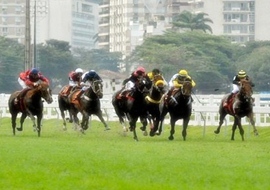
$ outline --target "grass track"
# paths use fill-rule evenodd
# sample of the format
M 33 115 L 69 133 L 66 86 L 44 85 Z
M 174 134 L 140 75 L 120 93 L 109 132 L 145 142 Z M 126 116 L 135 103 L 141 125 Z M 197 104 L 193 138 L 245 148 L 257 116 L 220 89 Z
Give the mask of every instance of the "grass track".
M 258 127 L 259 137 L 254 137 L 245 125 L 245 133 L 246 140 L 242 142 L 238 131 L 236 132 L 235 141 L 230 141 L 231 129 L 226 127 L 221 129 L 221 134 L 217 135 L 213 133 L 215 127 L 207 127 L 205 136 L 202 135 L 202 127 L 189 126 L 188 130 L 187 141 L 183 141 L 181 135 L 181 128 L 177 127 L 174 141 L 168 141 L 169 129 L 167 125 L 162 136 L 155 137 L 143 136 L 137 126 L 139 142 L 134 141 L 130 132 L 125 138 L 122 134 L 120 125 L 116 122 L 109 123 L 112 129 L 106 132 L 100 122 L 93 121 L 90 128 L 86 131 L 86 135 L 82 135 L 78 132 L 73 130 L 70 123 L 68 131 L 61 131 L 61 120 L 44 120 L 40 138 L 33 132 L 29 119 L 26 120 L 24 132 L 17 132 L 16 136 L 12 135 L 10 119 L 2 118 L 0 122 L 0 189 L 60 189 L 65 190 L 82 189 L 137 190 L 151 190 L 164 189 L 168 190 L 185 189 L 205 189 L 210 190 L 221 189 L 255 189 L 270 189 L 269 177 L 270 169 L 270 127 Z

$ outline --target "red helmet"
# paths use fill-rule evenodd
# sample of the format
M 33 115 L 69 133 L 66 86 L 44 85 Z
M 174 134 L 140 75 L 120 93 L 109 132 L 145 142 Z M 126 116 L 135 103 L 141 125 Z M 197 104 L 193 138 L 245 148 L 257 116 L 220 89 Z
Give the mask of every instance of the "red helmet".
M 136 77 L 137 76 L 144 76 L 145 74 L 145 68 L 144 68 L 140 66 L 140 67 L 137 68 L 134 73 Z

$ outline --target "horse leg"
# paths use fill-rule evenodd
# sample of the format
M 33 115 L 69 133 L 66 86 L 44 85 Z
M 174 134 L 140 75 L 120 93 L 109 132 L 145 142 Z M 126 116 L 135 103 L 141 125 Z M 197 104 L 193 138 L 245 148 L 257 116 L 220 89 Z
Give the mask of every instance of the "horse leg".
M 37 127 L 38 137 L 40 137 L 41 129 L 41 122 L 43 115 L 41 112 L 38 116 L 37 114 Z
M 60 110 L 62 119 L 63 121 L 63 130 L 67 130 L 65 116 L 65 114 L 63 110 Z
M 187 133 L 186 129 L 187 130 L 188 125 L 190 118 L 188 117 L 189 118 L 184 118 L 183 121 L 183 126 L 182 135 L 184 142 L 186 139 Z
M 68 110 L 69 116 L 69 123 L 72 123 L 73 121 L 73 117 L 70 110 Z
M 110 130 L 110 128 L 105 121 L 102 115 L 102 112 L 100 111 L 96 114 L 100 120 L 103 124 L 105 128 L 105 130 Z
M 240 133 L 242 140 L 243 142 L 244 140 L 244 130 L 240 121 L 238 125 Z
M 17 114 L 19 113 L 13 113 L 12 116 L 11 121 L 12 125 L 13 135 L 15 135 L 16 129 L 15 131 L 16 126 L 16 122 Z
M 39 129 L 37 127 L 34 115 L 31 113 L 29 113 L 29 116 L 33 124 L 33 129 L 34 133 L 36 131 L 40 132 L 38 131 Z
M 174 136 L 173 136 L 175 132 L 175 124 L 176 120 L 173 118 L 171 118 L 170 121 L 171 128 L 170 132 L 170 136 L 167 138 L 170 140 L 174 140 Z
M 27 116 L 27 114 L 26 113 L 22 113 L 20 120 L 20 127 L 16 129 L 19 131 L 22 131 L 23 129 L 23 125 L 24 121 Z
M 219 126 L 217 128 L 214 132 L 215 134 L 219 134 L 220 133 L 220 129 L 224 121 L 226 115 L 227 115 L 225 111 L 221 111 L 223 112 L 220 112 L 219 122 Z M 222 107 L 221 109 L 223 109 Z
M 253 126 L 253 131 L 255 136 L 258 136 L 258 132 L 256 126 L 255 125 L 254 116 L 253 118 L 253 113 L 251 113 L 248 117 L 252 126 Z
M 148 133 L 146 129 L 147 123 L 148 125 L 147 119 L 149 119 L 150 123 L 151 126 L 151 117 L 149 116 L 146 117 L 148 118 L 142 117 L 140 117 L 140 120 L 143 126 L 139 128 L 143 131 L 143 135 L 146 136 L 148 135 Z
M 136 141 L 138 141 L 138 138 L 136 132 L 136 124 L 138 117 L 136 118 L 130 117 L 130 122 L 129 123 L 130 127 L 130 131 L 134 132 L 133 133 L 133 139 Z
M 234 140 L 235 131 L 239 122 L 237 118 L 235 116 L 234 122 L 232 127 L 232 131 L 231 140 Z

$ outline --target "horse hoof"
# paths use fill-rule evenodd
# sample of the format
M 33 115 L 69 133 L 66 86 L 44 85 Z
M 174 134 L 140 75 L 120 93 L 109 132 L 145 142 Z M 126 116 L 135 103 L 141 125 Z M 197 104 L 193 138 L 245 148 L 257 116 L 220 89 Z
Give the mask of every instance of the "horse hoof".
M 110 129 L 111 128 L 107 127 L 106 126 L 105 131 L 110 130 Z
M 148 135 L 147 131 L 144 131 L 143 134 L 144 136 L 148 136 Z
M 151 130 L 150 135 L 151 137 L 155 136 L 155 132 L 152 132 Z
M 145 127 L 140 127 L 141 132 L 142 131 L 145 131 Z
M 214 132 L 215 134 L 219 134 L 219 131 L 215 130 Z
M 17 128 L 16 127 L 17 131 L 22 131 L 22 128 Z
M 171 136 L 167 139 L 172 140 L 174 140 L 174 138 L 175 137 Z

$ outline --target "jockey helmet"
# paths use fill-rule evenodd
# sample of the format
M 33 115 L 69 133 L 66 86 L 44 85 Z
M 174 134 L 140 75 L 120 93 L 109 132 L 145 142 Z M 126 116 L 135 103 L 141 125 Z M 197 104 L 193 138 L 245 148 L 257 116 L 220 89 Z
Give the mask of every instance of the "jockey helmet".
M 158 69 L 153 69 L 152 71 L 153 75 L 157 75 L 160 74 L 160 70 Z
M 138 67 L 135 71 L 135 73 L 134 71 L 135 76 L 144 76 L 145 74 L 145 69 L 142 67 Z
M 179 73 L 179 75 L 183 77 L 187 77 L 188 76 L 188 72 L 185 70 L 180 70 Z
M 241 78 L 245 78 L 246 76 L 246 72 L 244 70 L 240 70 L 238 73 L 238 77 Z
M 88 76 L 91 78 L 95 78 L 97 75 L 97 74 L 95 70 L 91 70 L 88 72 Z
M 81 68 L 77 68 L 75 71 L 75 73 L 83 73 L 83 70 Z
M 29 73 L 29 78 L 31 79 L 35 79 L 33 80 L 38 79 L 38 76 L 39 70 L 35 68 L 34 69 L 33 67 Z
M 155 84 L 155 86 L 164 86 L 164 84 L 165 84 L 163 80 L 158 80 Z
M 35 68 L 32 68 L 30 72 L 30 74 L 35 75 L 37 75 L 39 72 L 39 70 Z

